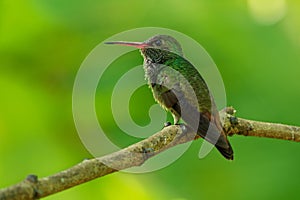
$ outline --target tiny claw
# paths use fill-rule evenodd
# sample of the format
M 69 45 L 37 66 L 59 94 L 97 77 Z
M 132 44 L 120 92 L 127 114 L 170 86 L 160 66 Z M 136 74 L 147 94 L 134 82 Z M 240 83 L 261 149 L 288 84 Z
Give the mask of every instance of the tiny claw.
M 179 125 L 181 129 L 184 134 L 188 132 L 188 129 L 185 124 L 177 124 Z
M 229 116 L 231 117 L 229 119 L 231 124 L 233 125 L 237 125 L 238 124 L 238 120 L 237 117 L 233 116 Z
M 172 125 L 171 122 L 168 121 L 164 123 L 164 128 L 169 126 Z
M 38 181 L 38 176 L 33 174 L 31 174 L 27 176 L 26 179 L 28 181 L 32 183 L 37 183 Z
M 40 199 L 37 197 L 39 197 L 41 193 L 37 188 L 36 186 L 38 183 L 38 176 L 33 174 L 29 174 L 26 178 L 25 180 L 31 183 L 32 184 L 36 185 L 34 187 L 33 185 L 33 194 L 32 198 L 35 199 Z

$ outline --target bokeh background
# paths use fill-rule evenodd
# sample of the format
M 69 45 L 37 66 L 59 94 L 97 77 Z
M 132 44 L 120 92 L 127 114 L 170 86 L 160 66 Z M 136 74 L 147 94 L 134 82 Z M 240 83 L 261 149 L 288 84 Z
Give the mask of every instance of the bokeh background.
M 0 187 L 4 187 L 22 180 L 29 174 L 33 173 L 43 177 L 65 169 L 87 158 L 92 157 L 82 144 L 77 134 L 72 117 L 72 89 L 77 70 L 84 59 L 95 46 L 111 35 L 133 28 L 149 26 L 163 27 L 179 31 L 195 39 L 207 50 L 217 65 L 225 83 L 227 94 L 227 102 L 238 110 L 237 115 L 241 117 L 258 120 L 291 124 L 300 126 L 299 115 L 300 84 L 299 80 L 300 68 L 300 2 L 296 0 L 249 0 L 224 2 L 219 0 L 203 1 L 192 0 L 186 1 L 131 1 L 97 0 L 78 1 L 54 0 L 50 1 L 30 0 L 21 0 L 17 1 L 1 0 L 0 6 Z M 178 200 L 191 199 L 298 199 L 299 195 L 297 189 L 300 184 L 300 176 L 298 172 L 300 164 L 300 144 L 272 139 L 235 136 L 230 139 L 235 152 L 235 159 L 232 163 L 222 158 L 216 150 L 203 159 L 198 159 L 198 153 L 201 141 L 195 141 L 187 152 L 179 159 L 171 165 L 158 171 L 144 174 L 115 173 L 51 196 L 46 199 L 174 199 Z M 101 106 L 108 105 L 111 92 L 98 90 L 97 94 L 105 97 L 97 99 L 97 112 L 110 135 L 118 144 L 126 146 L 134 141 L 125 138 L 114 122 L 109 111 L 101 112 Z M 149 90 L 145 86 L 136 92 L 130 106 L 133 118 L 141 125 L 149 123 L 147 108 L 154 103 Z M 142 59 L 137 51 L 127 55 L 133 65 L 141 63 Z M 116 78 L 107 78 L 103 81 L 108 88 L 115 84 Z M 110 74 L 118 74 L 118 68 L 110 68 Z

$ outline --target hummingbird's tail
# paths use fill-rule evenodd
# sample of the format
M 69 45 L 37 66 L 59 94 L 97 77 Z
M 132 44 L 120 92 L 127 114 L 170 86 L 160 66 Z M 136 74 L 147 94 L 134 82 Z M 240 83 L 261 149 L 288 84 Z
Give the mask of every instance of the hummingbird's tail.
M 216 144 L 215 145 L 215 146 L 218 150 L 225 158 L 229 160 L 233 160 L 233 150 L 228 140 L 225 135 L 221 134 Z
M 229 160 L 233 160 L 233 150 L 228 140 L 226 135 L 222 129 L 221 130 L 216 127 L 214 123 L 210 123 L 210 128 L 204 132 L 202 129 L 204 127 L 199 127 L 199 128 L 197 133 L 201 136 L 203 137 L 204 135 L 204 139 L 211 143 L 215 145 L 215 146 L 218 150 L 225 158 Z
M 215 146 L 218 150 L 225 158 L 229 160 L 233 160 L 233 150 L 229 142 L 225 133 L 224 132 L 220 122 L 219 121 L 219 116 L 213 117 L 211 116 L 209 120 L 206 114 L 201 114 L 201 119 L 198 126 L 197 133 L 199 135 L 209 142 L 215 145 Z
M 179 112 L 179 114 L 192 130 L 196 132 L 199 136 L 203 138 L 207 141 L 214 145 L 219 151 L 226 159 L 233 160 L 233 150 L 228 140 L 226 135 L 223 130 L 220 120 L 220 118 L 217 111 L 216 110 L 213 116 L 210 112 L 203 113 L 199 113 L 195 108 L 184 102 L 180 102 L 183 107 L 184 113 L 180 113 L 181 109 L 177 103 L 172 107 L 175 110 Z

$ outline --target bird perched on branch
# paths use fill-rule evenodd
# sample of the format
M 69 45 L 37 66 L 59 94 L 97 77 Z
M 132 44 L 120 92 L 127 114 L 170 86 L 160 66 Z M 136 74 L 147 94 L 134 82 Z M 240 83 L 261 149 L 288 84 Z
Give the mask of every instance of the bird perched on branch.
M 188 60 L 183 57 L 183 53 L 180 43 L 174 38 L 167 35 L 156 35 L 143 42 L 126 42 L 122 41 L 106 42 L 106 44 L 115 44 L 135 47 L 140 49 L 141 53 L 144 58 L 144 64 L 145 76 L 152 91 L 155 100 L 165 109 L 171 112 L 174 119 L 174 124 L 178 124 L 180 118 L 200 136 L 214 145 L 225 158 L 232 160 L 233 158 L 233 150 L 223 130 L 219 115 L 213 98 L 209 91 L 208 87 L 203 78 L 192 64 Z

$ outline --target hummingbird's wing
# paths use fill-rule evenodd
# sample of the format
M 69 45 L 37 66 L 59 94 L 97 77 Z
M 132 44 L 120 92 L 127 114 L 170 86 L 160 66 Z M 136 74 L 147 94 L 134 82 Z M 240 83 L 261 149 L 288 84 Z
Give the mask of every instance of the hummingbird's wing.
M 233 151 L 222 128 L 217 110 L 214 102 L 210 94 L 207 86 L 203 79 L 193 65 L 183 58 L 181 56 L 180 59 L 163 65 L 165 66 L 159 68 L 161 69 L 157 75 L 156 83 L 152 86 L 153 93 L 155 98 L 161 105 L 172 113 L 174 117 L 174 121 L 177 122 L 180 117 L 199 135 L 216 146 L 219 151 L 228 159 L 233 159 Z

